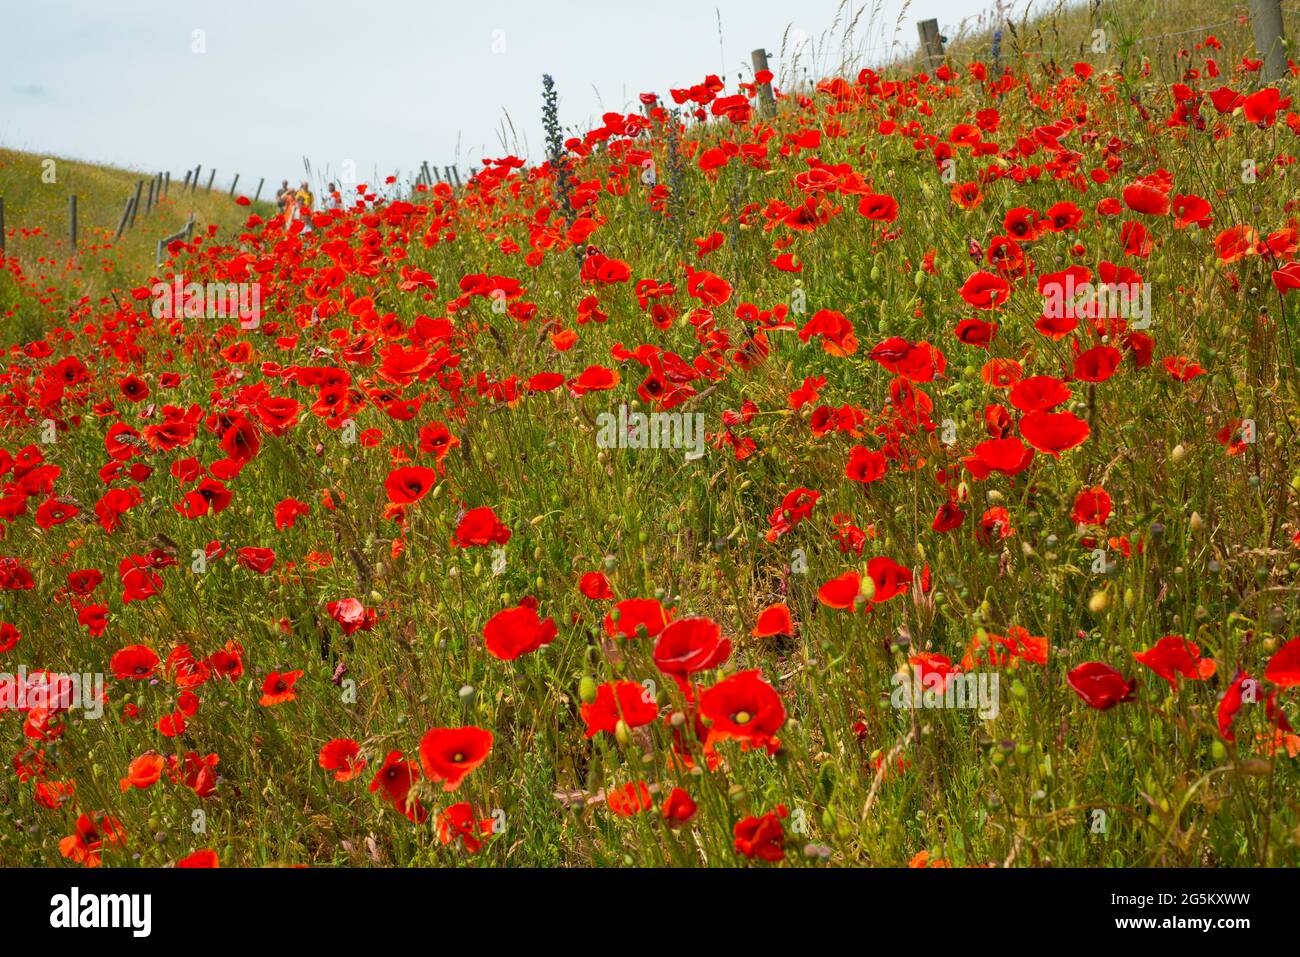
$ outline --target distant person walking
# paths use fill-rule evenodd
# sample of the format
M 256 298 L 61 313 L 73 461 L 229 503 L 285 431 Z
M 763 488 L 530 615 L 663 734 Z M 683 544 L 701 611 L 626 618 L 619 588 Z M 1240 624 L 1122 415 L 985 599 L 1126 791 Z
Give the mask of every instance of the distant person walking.
M 303 181 L 295 194 L 296 207 L 295 218 L 302 218 L 304 225 L 303 231 L 309 234 L 312 230 L 311 218 L 314 202 L 314 197 L 306 181 Z
M 291 192 L 287 179 L 282 181 L 281 187 L 276 190 L 275 197 L 277 206 L 280 212 L 284 214 Z
M 332 182 L 328 184 L 327 195 L 324 202 L 324 209 L 329 210 L 336 210 L 342 207 L 341 197 L 336 188 L 335 184 Z

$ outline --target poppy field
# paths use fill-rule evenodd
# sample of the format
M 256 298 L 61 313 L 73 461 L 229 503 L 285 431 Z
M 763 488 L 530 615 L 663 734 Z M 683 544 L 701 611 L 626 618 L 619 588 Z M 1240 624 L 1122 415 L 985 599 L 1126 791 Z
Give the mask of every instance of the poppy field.
M 677 77 L 591 128 L 566 129 L 550 76 L 537 89 L 550 136 L 545 157 L 492 159 L 464 187 L 359 183 L 299 219 L 240 196 L 234 224 L 171 243 L 163 265 L 114 263 L 87 290 L 66 280 L 94 254 L 61 249 L 35 261 L 12 236 L 4 263 L 0 463 L 0 864 L 30 866 L 1256 867 L 1300 864 L 1300 325 L 1300 223 L 1295 196 L 1300 110 L 1291 75 L 1266 83 L 1239 9 L 1228 26 L 1183 36 L 1151 58 L 1099 19 L 1065 58 L 956 44 L 942 66 L 914 60 L 786 86 L 771 75 Z

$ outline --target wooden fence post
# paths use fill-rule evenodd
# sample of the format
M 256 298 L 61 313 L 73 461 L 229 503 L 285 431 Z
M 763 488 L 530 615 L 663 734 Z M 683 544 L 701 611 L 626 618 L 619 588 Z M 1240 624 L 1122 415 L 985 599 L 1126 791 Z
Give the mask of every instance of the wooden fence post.
M 775 114 L 775 101 L 770 79 L 768 82 L 758 85 L 757 89 L 761 112 L 769 117 Z M 762 71 L 770 71 L 767 52 L 764 47 L 751 51 L 752 63 L 755 76 Z
M 135 220 L 140 205 L 141 193 L 143 184 L 143 180 L 139 180 L 137 183 L 132 204 L 132 208 L 128 228 L 134 228 Z
M 937 19 L 918 21 L 917 27 L 920 40 L 921 51 L 926 60 L 929 70 L 933 70 L 942 64 L 944 53 L 943 40 L 939 33 Z
M 262 189 L 264 184 L 264 177 L 259 179 L 259 184 L 256 191 L 252 201 L 255 204 L 258 200 Z
M 427 161 L 421 161 L 423 180 L 427 188 L 430 187 L 434 184 L 430 173 L 429 166 Z
M 207 186 L 207 191 L 211 192 L 215 178 L 215 173 L 216 171 L 214 167 L 210 174 L 209 180 Z
M 1253 30 L 1256 48 L 1260 57 L 1264 60 L 1262 75 L 1265 83 L 1272 83 L 1282 78 L 1288 71 L 1288 59 L 1285 51 L 1283 25 L 1280 0 L 1249 0 L 1249 15 Z
M 69 194 L 69 237 L 71 247 L 74 251 L 77 247 L 77 198 L 75 194 Z
M 115 233 L 114 242 L 119 241 L 125 229 L 133 207 L 133 199 L 129 197 L 126 202 Z
M 145 203 L 145 212 L 146 217 L 151 211 L 154 203 L 154 197 L 156 181 L 154 178 L 149 178 Z
M 230 198 L 234 198 L 237 185 L 239 177 L 239 174 L 236 174 L 232 182 L 232 185 L 229 194 Z
M 192 171 L 187 170 L 184 181 L 181 189 L 183 193 L 188 187 L 189 187 L 192 175 Z
M 168 171 L 163 174 L 163 195 L 167 196 L 169 192 L 170 178 L 170 172 Z
M 197 184 L 201 169 L 201 164 L 198 164 L 195 169 L 191 179 L 189 189 L 192 194 L 197 188 Z

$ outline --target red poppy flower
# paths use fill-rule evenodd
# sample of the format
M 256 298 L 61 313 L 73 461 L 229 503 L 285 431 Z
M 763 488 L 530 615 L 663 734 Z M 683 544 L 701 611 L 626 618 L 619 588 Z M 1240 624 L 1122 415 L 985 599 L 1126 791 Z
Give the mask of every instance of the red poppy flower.
M 1123 357 L 1119 350 L 1111 346 L 1096 346 L 1077 355 L 1074 362 L 1074 377 L 1080 380 L 1090 382 L 1101 382 L 1111 377 L 1119 366 Z
M 786 712 L 779 694 L 761 677 L 761 672 L 755 669 L 736 673 L 702 692 L 700 699 L 700 714 L 709 724 L 707 746 L 717 740 L 734 739 L 742 741 L 745 747 L 764 747 L 774 752 L 777 746 L 774 736 L 785 722 Z
M 465 777 L 487 759 L 493 743 L 493 736 L 490 731 L 472 726 L 455 728 L 433 728 L 422 737 L 419 748 L 420 760 L 425 776 L 431 780 L 443 782 L 443 790 L 448 792 L 457 790 Z
M 991 471 L 999 471 L 1006 475 L 1013 476 L 1023 471 L 1032 461 L 1035 453 L 1033 449 L 1029 448 L 1016 436 L 986 440 L 976 445 L 972 457 L 962 460 L 977 478 L 985 478 Z
M 1125 187 L 1123 191 L 1123 199 L 1128 208 L 1142 214 L 1160 216 L 1167 215 L 1170 210 L 1171 204 L 1168 194 L 1150 183 L 1142 181 L 1138 181 Z
M 330 740 L 320 750 L 318 761 L 321 768 L 334 772 L 334 779 L 341 782 L 350 780 L 361 774 L 366 765 L 365 759 L 360 756 L 360 745 L 353 738 L 344 738 Z
M 653 801 L 647 784 L 643 781 L 630 782 L 620 787 L 611 787 L 606 794 L 606 802 L 611 812 L 620 816 L 630 817 L 653 807 Z
M 618 723 L 621 719 L 629 729 L 652 723 L 658 717 L 659 707 L 654 697 L 646 686 L 634 681 L 603 682 L 598 688 L 594 701 L 580 704 L 580 714 L 586 725 L 585 737 L 591 738 L 602 732 L 616 733 Z
M 1243 98 L 1241 105 L 1244 117 L 1248 122 L 1268 126 L 1274 125 L 1278 111 L 1287 108 L 1291 103 L 1290 97 L 1283 97 L 1276 87 L 1265 87 Z
M 1107 710 L 1122 702 L 1132 701 L 1135 696 L 1136 680 L 1126 680 L 1118 670 L 1102 662 L 1086 662 L 1072 669 L 1067 676 L 1067 683 L 1088 706 L 1098 710 Z
M 159 780 L 165 765 L 165 758 L 159 754 L 144 754 L 132 760 L 128 768 L 127 776 L 120 780 L 120 790 L 125 792 L 133 788 L 143 790 L 150 787 Z
M 856 571 L 849 571 L 825 583 L 818 589 L 818 598 L 821 603 L 833 609 L 849 609 L 854 607 L 862 591 L 862 575 Z
M 231 681 L 237 680 L 243 673 L 243 646 L 238 642 L 231 640 L 226 642 L 224 648 L 213 653 L 205 662 L 213 674 L 219 675 Z
M 999 328 L 997 324 L 973 318 L 960 321 L 954 330 L 955 337 L 965 344 L 984 349 L 988 349 Z
M 629 639 L 643 637 L 653 638 L 657 636 L 672 619 L 672 612 L 663 608 L 658 600 L 649 598 L 630 598 L 618 602 L 604 619 L 604 625 L 607 636 Z
M 178 860 L 175 865 L 178 868 L 219 868 L 219 859 L 215 850 L 209 849 L 200 849 Z
M 410 796 L 411 788 L 420 777 L 420 771 L 417 762 L 405 760 L 401 751 L 388 752 L 383 766 L 378 769 L 369 786 L 369 791 L 373 793 L 382 789 L 385 796 L 399 812 L 405 815 L 415 823 L 421 823 L 427 819 L 428 812 L 418 801 Z
M 1172 692 L 1177 690 L 1176 676 L 1180 675 L 1191 680 L 1203 680 L 1213 675 L 1217 668 L 1213 659 L 1201 658 L 1199 647 L 1180 635 L 1165 635 L 1151 648 L 1135 654 L 1135 659 L 1153 671 L 1168 682 Z
M 860 446 L 854 446 L 850 452 L 850 457 L 845 470 L 845 475 L 850 479 L 865 485 L 883 478 L 887 469 L 887 462 L 883 453 Z
M 959 291 L 963 299 L 974 308 L 988 310 L 1003 305 L 1010 297 L 1010 286 L 1006 280 L 992 273 L 981 271 L 973 274 L 965 281 Z
M 463 548 L 493 544 L 503 545 L 508 542 L 511 536 L 511 530 L 500 521 L 491 506 L 484 506 L 466 511 L 458 523 L 452 543 L 455 546 Z
M 59 848 L 62 856 L 88 867 L 96 867 L 101 865 L 101 852 L 104 846 L 121 846 L 125 844 L 126 835 L 118 821 L 101 812 L 81 813 L 74 827 L 74 833 L 59 840 Z
M 1167 356 L 1162 360 L 1162 364 L 1168 374 L 1177 381 L 1185 383 L 1191 381 L 1197 377 L 1206 374 L 1205 370 L 1194 360 L 1183 356 Z
M 385 481 L 385 487 L 389 501 L 400 505 L 413 503 L 424 497 L 437 481 L 437 474 L 434 469 L 423 466 L 403 466 L 390 471 Z
M 1059 378 L 1045 375 L 1038 375 L 1022 379 L 1013 386 L 1008 396 L 1008 400 L 1012 406 L 1023 412 L 1048 411 L 1068 401 L 1073 393 Z
M 661 806 L 661 812 L 670 827 L 676 827 L 691 820 L 697 812 L 697 804 L 683 788 L 675 786 Z
M 579 592 L 592 601 L 603 600 L 611 600 L 615 597 L 606 575 L 598 571 L 592 571 L 582 575 L 579 581 Z
M 145 645 L 131 645 L 121 649 L 111 657 L 110 666 L 119 680 L 134 679 L 147 679 L 152 677 L 160 661 L 159 656 Z
M 444 845 L 451 844 L 459 837 L 466 851 L 471 854 L 477 853 L 482 847 L 480 836 L 493 834 L 495 821 L 491 818 L 478 820 L 469 802 L 460 802 L 450 806 L 438 815 L 436 824 L 440 843 Z
M 722 637 L 720 625 L 706 617 L 693 617 L 678 620 L 668 625 L 659 636 L 653 652 L 654 661 L 660 670 L 672 676 L 680 683 L 684 683 L 693 673 L 720 665 L 731 655 L 732 644 L 729 639 Z
M 328 603 L 326 607 L 327 612 L 340 626 L 344 635 L 351 635 L 359 631 L 370 631 L 376 623 L 377 617 L 375 609 L 367 609 L 357 598 L 345 598 Z
M 1287 688 L 1300 686 L 1300 638 L 1293 638 L 1281 647 L 1270 659 L 1264 673 L 1265 679 L 1276 685 Z
M 872 584 L 871 600 L 873 604 L 880 604 L 907 591 L 912 581 L 912 571 L 885 556 L 878 556 L 870 559 L 867 564 L 867 575 Z
M 756 858 L 770 863 L 784 859 L 785 832 L 780 820 L 789 814 L 783 805 L 778 805 L 777 809 L 760 817 L 750 816 L 738 822 L 733 831 L 735 850 L 751 859 Z
M 237 550 L 237 561 L 239 565 L 260 574 L 266 574 L 274 566 L 276 554 L 272 549 L 259 547 L 244 547 Z
M 1055 413 L 1036 411 L 1027 414 L 1020 420 L 1019 429 L 1026 442 L 1039 451 L 1059 457 L 1060 453 L 1079 446 L 1088 438 L 1090 431 L 1088 423 L 1069 412 Z
M 1174 227 L 1181 229 L 1193 224 L 1203 228 L 1209 226 L 1212 221 L 1212 208 L 1209 202 L 1200 196 L 1192 195 L 1175 195 L 1172 202 L 1172 206 L 1175 217 Z
M 1243 671 L 1239 670 L 1220 700 L 1217 712 L 1217 724 L 1220 735 L 1229 742 L 1235 741 L 1235 735 L 1232 729 L 1237 715 L 1245 702 L 1247 688 L 1256 689 L 1256 682 Z
M 1094 486 L 1080 491 L 1076 497 L 1071 514 L 1072 520 L 1078 525 L 1105 525 L 1111 512 L 1112 499 L 1102 486 Z
M 750 634 L 755 637 L 769 637 L 794 634 L 794 625 L 789 607 L 785 602 L 772 604 L 760 612 L 756 625 Z
M 532 652 L 554 640 L 559 632 L 553 617 L 540 620 L 535 607 L 525 604 L 496 613 L 484 626 L 483 633 L 487 650 L 500 660 L 512 661 L 524 654 Z
M 297 696 L 294 687 L 297 681 L 304 673 L 301 669 L 283 673 L 276 671 L 270 672 L 264 680 L 259 704 L 263 706 L 272 706 L 296 700 Z
M 858 209 L 859 214 L 870 220 L 885 222 L 892 222 L 896 220 L 899 210 L 899 204 L 892 196 L 877 194 L 869 194 L 862 197 L 859 202 Z

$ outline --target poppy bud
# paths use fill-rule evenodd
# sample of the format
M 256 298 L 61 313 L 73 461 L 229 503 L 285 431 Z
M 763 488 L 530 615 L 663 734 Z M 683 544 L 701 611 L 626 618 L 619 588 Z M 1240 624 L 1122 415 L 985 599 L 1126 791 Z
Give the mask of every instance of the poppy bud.
M 1180 443 L 1175 446 L 1171 452 L 1170 457 L 1171 461 L 1176 465 L 1181 463 L 1186 456 L 1186 451 L 1183 445 Z
M 1211 756 L 1216 761 L 1222 761 L 1226 758 L 1227 754 L 1226 748 L 1221 741 L 1215 740 L 1211 746 Z
M 1189 530 L 1194 534 L 1199 534 L 1204 526 L 1204 522 L 1198 512 L 1194 511 L 1190 517 L 1189 522 Z
M 1097 591 L 1090 597 L 1088 605 L 1090 611 L 1094 614 L 1099 615 L 1105 612 L 1109 605 L 1109 596 L 1107 592 L 1103 591 Z
M 578 693 L 580 700 L 584 703 L 590 704 L 595 701 L 597 694 L 597 686 L 593 677 L 589 675 L 584 675 L 580 680 Z
M 615 738 L 619 745 L 625 747 L 631 743 L 631 733 L 629 728 L 625 721 L 621 719 L 616 723 L 615 730 Z

